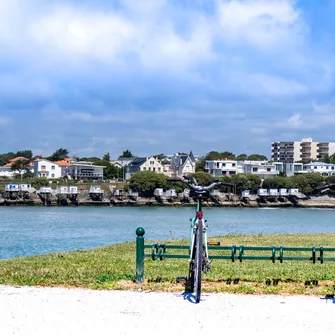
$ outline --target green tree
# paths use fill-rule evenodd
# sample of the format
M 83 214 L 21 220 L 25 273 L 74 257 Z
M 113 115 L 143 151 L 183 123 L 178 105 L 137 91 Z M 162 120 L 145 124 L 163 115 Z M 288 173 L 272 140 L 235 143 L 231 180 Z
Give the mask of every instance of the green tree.
M 327 176 L 326 183 L 330 185 L 332 184 L 335 184 L 335 176 L 329 176 L 328 178 Z
M 262 184 L 262 180 L 259 176 L 251 175 L 252 174 L 248 174 L 246 175 L 249 182 L 248 187 L 249 190 L 253 192 L 257 192 L 258 188 L 260 188 L 261 184 Z
M 2 166 L 8 163 L 9 163 L 10 160 L 16 157 L 16 154 L 12 152 L 7 152 L 9 153 L 1 154 L 0 155 L 0 166 Z
M 124 150 L 121 156 L 118 157 L 121 158 L 130 158 L 134 157 L 131 151 L 129 150 Z
M 105 154 L 104 155 L 102 159 L 104 161 L 110 162 L 111 158 L 110 157 L 110 153 L 108 152 Z
M 236 159 L 236 160 L 241 161 L 247 160 L 248 159 L 248 155 L 246 154 L 241 154 L 237 156 Z
M 119 168 L 118 168 L 110 163 L 109 161 L 98 159 L 97 159 L 93 161 L 94 166 L 95 165 L 101 166 L 105 166 L 103 174 L 105 180 L 106 179 L 111 179 L 118 178 L 119 174 L 120 176 Z
M 319 173 L 311 172 L 313 173 L 308 173 L 304 174 L 305 178 L 306 178 L 308 183 L 312 190 L 313 191 L 317 190 L 320 187 L 324 186 L 326 182 L 326 178 L 320 174 Z
M 11 170 L 20 172 L 19 173 L 19 176 L 23 178 L 23 171 L 27 172 L 28 171 L 29 171 L 28 167 L 30 163 L 31 162 L 27 159 L 19 159 L 12 163 Z
M 69 155 L 69 151 L 67 149 L 61 148 L 59 149 L 57 149 L 48 159 L 52 161 L 57 161 L 64 160 Z
M 32 151 L 30 150 L 20 150 L 22 151 L 17 151 L 16 156 L 19 157 L 24 157 L 30 160 L 32 159 L 33 155 Z
M 140 171 L 131 176 L 129 182 L 130 188 L 137 192 L 143 196 L 150 197 L 153 195 L 155 188 L 166 188 L 168 184 L 167 183 L 167 178 L 164 174 L 156 173 L 152 171 Z
M 194 173 L 190 174 L 189 173 L 189 177 L 194 177 L 199 185 L 206 185 L 210 184 L 213 180 L 212 176 L 209 174 L 205 172 L 201 171 L 197 172 Z
M 257 154 L 252 154 L 248 156 L 248 160 L 255 161 L 262 161 L 267 160 L 267 157 L 263 155 Z

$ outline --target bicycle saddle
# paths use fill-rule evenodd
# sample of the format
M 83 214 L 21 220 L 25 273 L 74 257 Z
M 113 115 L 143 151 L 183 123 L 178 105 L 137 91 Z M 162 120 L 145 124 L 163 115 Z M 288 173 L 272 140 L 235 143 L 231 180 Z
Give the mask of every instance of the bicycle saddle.
M 204 189 L 191 189 L 189 193 L 189 196 L 194 199 L 206 199 L 210 197 L 210 190 Z

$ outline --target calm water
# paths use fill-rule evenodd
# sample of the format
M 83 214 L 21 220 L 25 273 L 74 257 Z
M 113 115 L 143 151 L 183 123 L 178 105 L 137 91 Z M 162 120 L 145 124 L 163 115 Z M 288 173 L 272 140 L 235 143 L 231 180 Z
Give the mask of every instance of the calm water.
M 146 208 L 124 207 L 88 207 L 72 208 L 54 207 L 50 208 L 20 207 L 0 207 L 0 258 L 4 259 L 20 256 L 48 253 L 58 251 L 66 251 L 98 247 L 128 241 L 135 241 L 135 229 L 140 226 L 144 227 L 146 231 L 146 238 L 152 240 L 165 240 L 171 238 L 181 238 L 188 237 L 189 219 L 193 213 L 193 208 Z M 240 234 L 304 233 L 335 232 L 335 210 L 299 209 L 258 209 L 236 208 L 210 208 L 204 210 L 209 226 L 208 231 L 209 235 Z

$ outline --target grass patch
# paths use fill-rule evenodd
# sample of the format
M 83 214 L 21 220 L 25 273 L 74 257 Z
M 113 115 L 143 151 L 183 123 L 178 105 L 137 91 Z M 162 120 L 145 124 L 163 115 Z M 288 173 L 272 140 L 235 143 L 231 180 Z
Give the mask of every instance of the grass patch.
M 145 281 L 142 285 L 135 284 L 135 243 L 123 243 L 102 248 L 87 250 L 10 259 L 0 261 L 0 284 L 18 285 L 78 287 L 96 289 L 124 289 L 154 291 L 168 291 L 183 292 L 183 284 L 177 284 L 175 279 L 179 276 L 187 276 L 188 270 L 188 259 L 169 259 L 153 261 L 149 258 L 145 258 Z M 238 260 L 234 263 L 228 260 L 213 260 L 211 272 L 203 276 L 203 292 L 224 292 L 250 294 L 303 294 L 324 296 L 328 294 L 334 294 L 335 278 L 335 262 L 329 262 L 313 264 L 309 261 L 284 261 L 281 265 L 278 260 L 274 265 L 270 260 L 264 261 L 245 260 L 241 264 Z M 299 235 L 291 235 L 225 236 L 209 239 L 221 242 L 221 245 L 226 245 L 289 246 L 323 246 L 335 247 L 335 234 L 315 234 Z M 187 240 L 175 241 L 166 242 L 170 244 L 188 244 Z M 258 251 L 257 255 L 271 255 L 269 251 L 265 252 Z M 229 255 L 229 251 L 220 251 L 220 253 Z M 187 253 L 186 249 L 175 253 Z M 211 255 L 219 252 L 210 250 Z M 146 249 L 146 254 L 152 251 Z M 325 257 L 332 256 L 325 253 Z M 256 252 L 250 251 L 250 255 Z M 311 255 L 311 252 L 303 254 Z M 172 249 L 167 252 L 172 253 Z

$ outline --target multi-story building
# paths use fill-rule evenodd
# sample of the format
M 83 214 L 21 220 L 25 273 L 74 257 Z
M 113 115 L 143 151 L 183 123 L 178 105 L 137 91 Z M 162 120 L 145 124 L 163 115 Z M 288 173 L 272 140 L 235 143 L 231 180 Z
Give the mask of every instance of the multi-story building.
M 335 142 L 313 142 L 312 138 L 304 138 L 299 142 L 272 142 L 271 147 L 271 156 L 272 160 L 285 163 L 291 163 L 299 161 L 306 163 L 313 161 L 311 160 L 321 159 L 325 157 L 325 156 L 329 156 L 335 153 Z
M 212 175 L 213 177 L 230 176 L 238 173 L 238 168 L 237 161 L 235 160 L 206 160 L 205 165 L 205 171 Z M 239 172 L 242 173 L 244 172 Z

